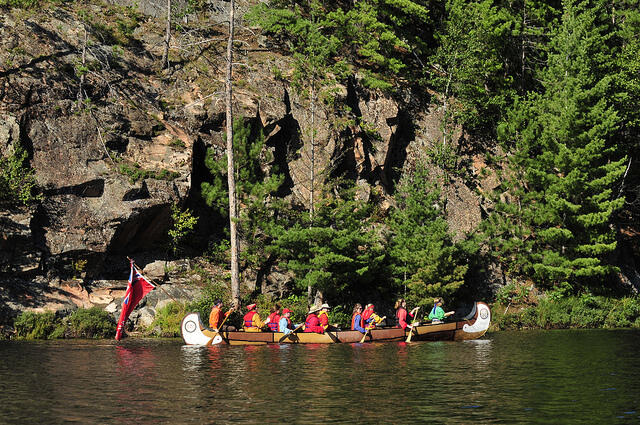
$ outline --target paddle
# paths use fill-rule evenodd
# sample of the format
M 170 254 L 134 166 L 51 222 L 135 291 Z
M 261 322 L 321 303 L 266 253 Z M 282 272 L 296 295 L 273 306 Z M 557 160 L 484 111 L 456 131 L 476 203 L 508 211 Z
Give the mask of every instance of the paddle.
M 365 339 L 367 335 L 371 329 L 372 328 L 367 327 L 365 332 L 361 340 L 360 339 L 360 343 L 364 343 Z M 386 316 L 385 316 L 379 320 L 378 323 L 380 323 L 386 319 Z
M 215 332 L 219 333 L 222 328 L 222 326 L 231 314 L 231 313 L 234 309 L 235 308 L 231 308 L 228 313 L 230 314 L 225 315 L 225 317 L 218 327 L 218 329 L 214 329 Z
M 410 329 L 409 334 L 407 337 L 406 341 L 408 344 L 411 340 L 413 333 L 415 325 L 413 324 L 418 322 L 413 322 Z M 417 317 L 417 315 L 420 309 L 420 307 L 419 306 L 414 315 L 414 317 Z
M 280 338 L 278 342 L 279 343 L 283 342 L 286 339 L 298 330 L 305 324 L 303 323 L 302 323 L 293 330 L 289 333 Z
M 337 335 L 335 335 L 331 334 L 331 332 L 327 330 L 325 333 L 336 343 L 340 343 L 340 341 L 337 337 Z

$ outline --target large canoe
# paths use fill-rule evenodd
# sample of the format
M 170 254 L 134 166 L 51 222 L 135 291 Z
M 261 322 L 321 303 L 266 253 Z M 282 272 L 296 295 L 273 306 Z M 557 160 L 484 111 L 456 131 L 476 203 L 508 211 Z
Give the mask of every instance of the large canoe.
M 364 335 L 358 331 L 329 331 L 324 334 L 298 332 L 289 336 L 281 342 L 280 341 L 284 334 L 279 332 L 260 332 L 226 331 L 216 332 L 203 326 L 198 313 L 189 313 L 182 319 L 181 330 L 183 339 L 187 345 L 213 345 L 223 343 L 234 345 L 256 345 L 280 343 L 286 344 L 333 343 L 359 343 Z M 412 341 L 455 341 L 475 339 L 483 336 L 489 327 L 491 315 L 488 305 L 482 302 L 476 302 L 468 315 L 456 321 L 434 324 L 429 323 L 416 326 L 412 337 Z M 365 342 L 382 342 L 405 341 L 409 331 L 394 327 L 372 329 L 367 335 Z

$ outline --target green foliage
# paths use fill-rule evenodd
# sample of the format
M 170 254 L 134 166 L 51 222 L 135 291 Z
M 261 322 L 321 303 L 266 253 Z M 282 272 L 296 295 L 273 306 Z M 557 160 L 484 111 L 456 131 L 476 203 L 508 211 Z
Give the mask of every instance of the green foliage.
M 352 315 L 352 309 L 350 306 L 336 305 L 329 312 L 329 324 L 338 324 L 339 329 L 350 329 L 351 325 Z
M 59 321 L 55 318 L 55 314 L 51 312 L 38 313 L 29 311 L 25 311 L 18 315 L 14 322 L 14 326 L 17 338 L 22 339 L 50 339 L 52 334 L 59 325 Z
M 498 329 L 510 329 L 533 328 L 551 329 L 572 328 L 605 328 L 640 327 L 640 299 L 633 297 L 618 299 L 594 296 L 587 293 L 580 296 L 573 296 L 555 300 L 549 297 L 541 299 L 538 305 L 529 307 L 516 312 L 494 314 L 492 320 Z
M 27 9 L 37 7 L 41 2 L 41 0 L 0 0 L 0 7 L 11 7 Z
M 513 283 L 504 286 L 498 290 L 495 297 L 495 301 L 503 305 L 508 305 L 512 303 L 517 304 L 522 304 L 527 302 L 530 294 L 531 288 L 530 286 L 522 285 L 519 286 Z
M 414 173 L 404 175 L 397 188 L 396 207 L 391 211 L 388 224 L 391 233 L 389 247 L 392 275 L 397 287 L 406 285 L 408 289 L 407 302 L 413 305 L 428 306 L 434 296 L 451 297 L 464 283 L 464 278 L 468 268 L 462 247 L 453 243 L 444 214 L 440 192 L 435 186 L 429 183 L 428 170 L 425 163 L 417 163 Z
M 247 266 L 256 267 L 265 261 L 265 248 L 274 235 L 279 232 L 279 221 L 284 212 L 284 202 L 275 196 L 284 179 L 275 166 L 263 166 L 272 162 L 272 154 L 265 148 L 263 131 L 253 128 L 241 118 L 234 121 L 234 153 L 236 176 L 235 175 L 237 197 L 240 207 L 238 213 L 238 234 L 241 239 L 253 241 L 241 251 L 240 256 Z M 205 159 L 205 163 L 213 175 L 213 181 L 202 183 L 202 194 L 207 204 L 217 209 L 218 213 L 228 221 L 228 207 L 227 158 L 226 154 L 217 160 L 210 148 Z
M 186 311 L 198 312 L 202 320 L 207 323 L 211 309 L 215 300 L 219 299 L 223 301 L 224 305 L 229 306 L 230 296 L 230 292 L 228 286 L 222 281 L 210 281 L 205 286 L 200 297 L 196 300 L 187 304 Z
M 548 65 L 542 74 L 544 92 L 531 95 L 528 100 L 516 101 L 499 129 L 505 148 L 514 150 L 509 159 L 511 168 L 502 188 L 507 194 L 496 206 L 496 213 L 484 223 L 495 256 L 504 263 L 508 271 L 531 276 L 542 288 L 568 283 L 576 290 L 585 286 L 598 287 L 616 268 L 607 262 L 607 257 L 616 247 L 615 232 L 612 223 L 624 200 L 616 189 L 625 170 L 625 160 L 615 149 L 615 136 L 620 118 L 610 103 L 611 78 L 605 73 L 612 60 L 606 45 L 608 23 L 600 21 L 600 10 L 570 1 L 565 4 L 562 25 L 551 42 Z
M 173 224 L 171 228 L 168 232 L 168 235 L 170 239 L 170 246 L 173 254 L 176 254 L 179 246 L 186 236 L 193 231 L 194 227 L 198 221 L 198 217 L 193 217 L 190 210 L 181 211 L 177 204 L 172 204 L 172 212 L 171 217 Z
M 371 218 L 372 207 L 361 201 L 354 199 L 354 190 L 345 190 L 337 197 L 326 197 L 318 203 L 315 216 L 312 224 L 307 213 L 301 214 L 301 220 L 279 234 L 268 250 L 284 261 L 284 266 L 295 274 L 298 288 L 304 289 L 310 286 L 322 291 L 328 299 L 336 299 L 351 298 L 356 295 L 378 287 L 378 281 L 383 270 L 385 256 L 384 241 Z
M 112 338 L 116 331 L 116 324 L 111 314 L 97 307 L 93 307 L 88 309 L 79 309 L 70 315 L 66 321 L 67 325 L 65 336 L 79 338 Z
M 287 308 L 291 310 L 291 314 L 290 319 L 293 323 L 299 323 L 305 320 L 309 308 L 306 295 L 302 296 L 292 294 L 286 298 L 283 299 L 279 302 L 282 308 Z
M 154 320 L 148 329 L 148 332 L 161 337 L 179 337 L 181 334 L 180 328 L 182 320 L 185 314 L 185 310 L 184 305 L 175 302 L 171 302 L 166 305 L 156 310 L 156 314 Z
M 446 2 L 446 19 L 435 54 L 430 59 L 433 70 L 430 81 L 439 92 L 446 106 L 443 129 L 446 134 L 451 134 L 454 123 L 461 123 L 467 127 L 476 130 L 483 127 L 493 128 L 494 122 L 512 95 L 510 84 L 512 79 L 505 75 L 504 49 L 508 45 L 506 41 L 510 35 L 511 17 L 491 0 L 470 1 L 462 0 L 450 0 Z M 451 102 L 450 97 L 455 98 L 456 102 Z
M 41 200 L 41 195 L 37 193 L 37 184 L 34 170 L 26 166 L 28 155 L 26 150 L 22 148 L 19 144 L 15 144 L 14 152 L 7 157 L 0 157 L 0 205 L 10 206 L 21 205 L 28 205 Z
M 85 269 L 87 262 L 87 260 L 79 259 L 78 260 L 72 261 L 73 279 L 77 279 L 81 277 Z

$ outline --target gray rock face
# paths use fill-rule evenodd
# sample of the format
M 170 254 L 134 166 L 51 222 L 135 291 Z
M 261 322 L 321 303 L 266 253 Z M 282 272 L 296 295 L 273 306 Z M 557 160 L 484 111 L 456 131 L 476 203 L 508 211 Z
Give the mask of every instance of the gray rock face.
M 211 146 L 221 155 L 224 151 L 224 103 L 218 94 L 222 82 L 223 58 L 215 65 L 192 62 L 188 55 L 170 71 L 157 70 L 165 2 L 145 1 L 136 2 L 143 13 L 159 19 L 143 21 L 133 34 L 136 41 L 123 47 L 108 45 L 93 38 L 89 56 L 94 66 L 83 84 L 91 102 L 77 102 L 80 81 L 74 70 L 81 59 L 83 33 L 81 23 L 61 9 L 25 20 L 7 13 L 0 28 L 0 64 L 13 63 L 13 68 L 0 68 L 0 154 L 8 156 L 17 142 L 24 144 L 44 198 L 36 207 L 0 212 L 0 274 L 0 297 L 19 300 L 9 310 L 63 306 L 59 299 L 52 303 L 48 295 L 68 293 L 67 300 L 76 306 L 99 305 L 118 316 L 128 273 L 126 255 L 137 259 L 151 279 L 161 281 L 170 296 L 183 301 L 193 300 L 199 290 L 187 283 L 199 281 L 186 261 L 166 262 L 166 245 L 172 204 L 190 202 L 204 208 L 197 194 L 208 171 L 204 165 L 204 151 Z M 315 169 L 318 182 L 337 171 L 357 182 L 359 199 L 370 200 L 374 191 L 388 209 L 395 179 L 439 137 L 439 111 L 411 110 L 394 99 L 353 86 L 338 88 L 338 99 L 352 110 L 347 128 L 338 128 L 329 112 L 319 107 L 315 119 Z M 309 174 L 311 117 L 307 100 L 276 81 L 270 69 L 290 70 L 290 59 L 275 53 L 256 52 L 246 58 L 249 68 L 234 91 L 235 113 L 262 123 L 267 136 L 266 143 L 279 167 L 286 175 L 290 201 L 308 207 L 310 196 Z M 478 223 L 481 211 L 476 195 L 459 180 L 448 190 L 450 223 L 455 232 L 468 231 Z M 247 270 L 245 285 L 283 296 L 288 290 L 292 277 L 276 267 L 264 275 Z M 148 321 L 157 307 L 171 298 L 158 289 L 147 296 L 144 322 Z M 15 295 L 25 287 L 7 283 L 7 274 L 24 282 L 41 281 L 38 291 L 24 292 L 33 298 L 32 302 Z M 228 1 L 210 1 L 210 14 L 226 16 Z M 215 224 L 203 223 L 199 236 L 206 245 L 208 233 L 215 230 Z M 251 1 L 239 1 L 239 20 Z M 131 2 L 111 1 L 128 7 Z

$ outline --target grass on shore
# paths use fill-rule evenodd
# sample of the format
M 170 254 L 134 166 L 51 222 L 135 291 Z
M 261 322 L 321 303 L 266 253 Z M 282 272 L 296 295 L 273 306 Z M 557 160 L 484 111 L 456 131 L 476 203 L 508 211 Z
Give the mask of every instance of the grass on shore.
M 545 329 L 594 328 L 640 328 L 640 297 L 610 298 L 585 294 L 580 296 L 565 297 L 557 299 L 549 296 L 539 298 L 536 302 L 529 304 L 517 304 L 496 302 L 492 307 L 492 330 Z

